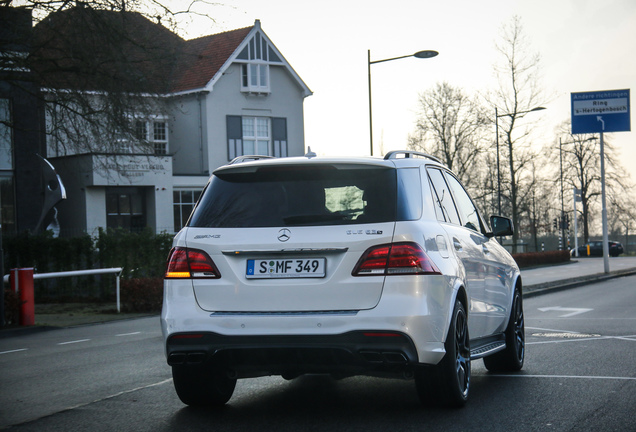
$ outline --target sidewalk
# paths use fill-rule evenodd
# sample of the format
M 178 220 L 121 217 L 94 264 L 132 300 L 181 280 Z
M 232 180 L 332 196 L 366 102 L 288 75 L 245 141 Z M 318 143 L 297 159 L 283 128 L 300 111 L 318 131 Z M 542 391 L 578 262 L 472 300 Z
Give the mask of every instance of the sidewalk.
M 604 274 L 603 258 L 582 258 L 574 259 L 566 264 L 521 270 L 524 297 L 530 297 L 540 295 L 551 291 L 568 289 L 583 285 L 619 277 L 636 274 L 636 257 L 619 257 L 610 259 L 610 274 Z M 35 325 L 27 327 L 8 327 L 0 328 L 0 338 L 14 336 L 19 334 L 50 329 L 69 327 L 159 315 L 150 313 L 117 313 L 115 304 L 97 304 L 72 303 L 68 304 L 35 304 Z
M 560 265 L 550 266 L 521 270 L 524 297 L 531 297 L 551 291 L 568 289 L 583 285 L 620 277 L 636 274 L 636 257 L 622 257 L 610 258 L 609 263 L 610 273 L 604 273 L 604 265 L 603 258 L 573 258 L 570 262 Z

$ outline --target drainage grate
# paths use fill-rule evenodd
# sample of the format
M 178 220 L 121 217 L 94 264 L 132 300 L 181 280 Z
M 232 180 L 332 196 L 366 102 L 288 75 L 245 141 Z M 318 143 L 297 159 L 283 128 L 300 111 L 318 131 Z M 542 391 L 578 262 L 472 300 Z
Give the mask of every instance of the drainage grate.
M 563 332 L 557 333 L 559 332 L 554 332 L 550 333 L 533 333 L 532 336 L 540 337 L 563 338 L 570 338 L 574 339 L 581 338 L 594 338 L 601 337 L 601 335 L 597 334 L 573 333 Z

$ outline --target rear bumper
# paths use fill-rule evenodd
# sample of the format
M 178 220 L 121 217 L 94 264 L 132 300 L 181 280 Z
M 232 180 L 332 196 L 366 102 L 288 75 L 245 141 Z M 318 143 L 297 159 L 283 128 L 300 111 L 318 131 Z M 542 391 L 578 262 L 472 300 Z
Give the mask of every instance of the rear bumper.
M 227 336 L 209 332 L 195 333 L 179 333 L 171 335 L 166 343 L 168 365 L 181 366 L 211 364 L 224 369 L 232 376 L 238 378 L 272 375 L 293 376 L 310 373 L 327 373 L 345 375 L 370 375 L 411 377 L 418 360 L 417 350 L 411 339 L 403 333 L 371 330 L 367 331 L 355 331 L 334 335 L 313 335 Z
M 357 338 L 351 349 L 352 339 L 348 335 L 357 335 L 371 330 L 404 334 L 414 348 L 404 355 L 409 363 L 436 365 L 445 355 L 444 343 L 450 319 L 455 293 L 444 276 L 402 276 L 387 278 L 380 302 L 373 309 L 349 311 L 306 311 L 270 312 L 204 311 L 198 305 L 190 282 L 177 280 L 164 284 L 164 299 L 161 322 L 167 357 L 178 351 L 174 347 L 193 345 L 202 349 L 180 350 L 195 358 L 203 356 L 206 360 L 218 350 L 222 351 L 237 347 L 233 352 L 241 353 L 253 347 L 253 351 L 266 350 L 272 342 L 274 349 L 291 347 L 302 354 L 309 349 L 322 348 L 324 344 L 357 360 L 359 354 Z M 188 334 L 204 335 L 197 340 L 180 336 Z M 181 362 L 178 357 L 173 357 L 169 363 Z

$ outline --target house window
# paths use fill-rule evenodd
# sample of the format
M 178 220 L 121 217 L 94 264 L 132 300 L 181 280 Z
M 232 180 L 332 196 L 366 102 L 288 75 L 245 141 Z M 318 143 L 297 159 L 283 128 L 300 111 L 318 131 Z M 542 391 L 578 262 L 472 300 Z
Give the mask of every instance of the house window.
M 154 155 L 163 155 L 167 154 L 167 123 L 164 121 L 153 121 L 153 137 Z
M 145 121 L 140 120 L 136 120 L 135 125 L 135 138 L 138 140 L 143 142 L 148 140 L 148 133 L 147 122 Z
M 201 194 L 201 190 L 175 190 L 173 193 L 173 197 L 174 205 L 173 203 L 174 217 L 174 232 L 177 232 L 184 227 L 193 209 Z
M 252 92 L 265 93 L 269 92 L 269 81 L 268 77 L 269 73 L 269 66 L 266 64 L 259 64 L 251 63 L 251 64 L 242 64 L 242 90 Z
M 151 153 L 157 155 L 165 155 L 168 151 L 168 141 L 167 122 L 163 120 L 152 120 L 136 119 L 134 125 L 134 137 L 142 147 L 137 149 L 144 153 Z M 130 143 L 122 143 L 120 146 L 120 151 L 126 153 L 133 153 Z
M 107 228 L 121 228 L 132 231 L 139 231 L 146 227 L 145 200 L 145 196 L 142 188 L 130 187 L 124 187 L 120 188 L 106 188 L 106 195 Z
M 236 157 L 246 155 L 264 155 L 278 157 L 288 157 L 288 152 L 286 118 L 239 116 L 227 116 L 228 160 L 232 160 Z
M 270 131 L 269 118 L 261 117 L 242 117 L 243 143 L 243 153 L 247 155 L 270 155 Z

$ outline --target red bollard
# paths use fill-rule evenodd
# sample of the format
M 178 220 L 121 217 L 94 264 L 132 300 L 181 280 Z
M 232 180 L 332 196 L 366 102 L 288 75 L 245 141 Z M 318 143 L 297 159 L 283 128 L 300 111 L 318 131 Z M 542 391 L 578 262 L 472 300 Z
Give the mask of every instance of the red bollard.
M 24 326 L 34 325 L 34 280 L 33 276 L 34 270 L 33 268 L 21 268 L 17 269 L 12 269 L 10 273 L 10 286 L 19 294 L 20 302 L 20 306 L 19 325 Z

